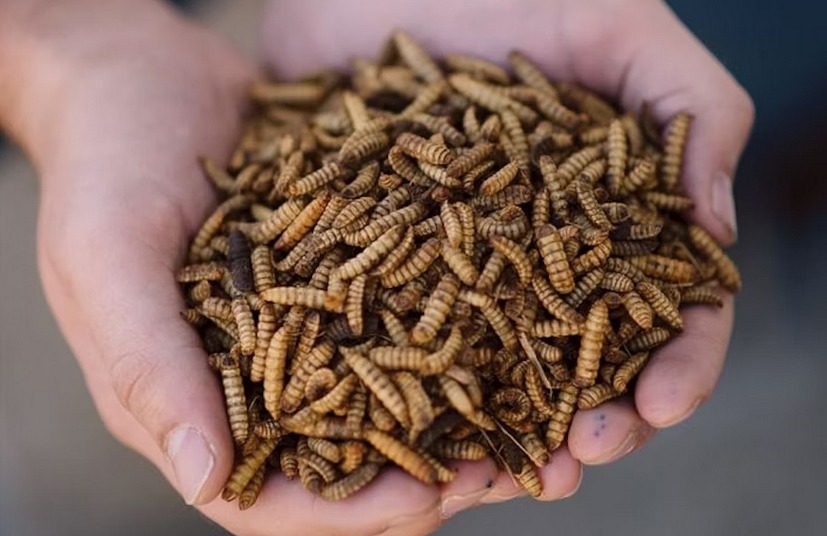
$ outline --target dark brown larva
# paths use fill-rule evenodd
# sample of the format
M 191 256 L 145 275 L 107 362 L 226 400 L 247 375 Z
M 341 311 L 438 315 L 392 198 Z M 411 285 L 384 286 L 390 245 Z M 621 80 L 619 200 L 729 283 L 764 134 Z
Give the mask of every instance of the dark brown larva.
M 257 82 L 250 92 L 255 104 L 227 168 L 202 158 L 201 168 L 222 199 L 193 236 L 185 265 L 174 273 L 187 304 L 181 316 L 201 334 L 209 366 L 220 376 L 227 404 L 227 419 L 239 456 L 222 495 L 245 509 L 253 506 L 273 465 L 325 500 L 343 500 L 371 483 L 385 465 L 396 465 L 427 484 L 448 482 L 456 477 L 448 461 L 492 458 L 534 497 L 543 493 L 539 470 L 565 441 L 574 414 L 630 392 L 653 352 L 684 327 L 679 308 L 686 304 L 724 305 L 724 290 L 737 291 L 742 283 L 736 267 L 707 231 L 682 219 L 693 203 L 680 184 L 691 117 L 677 113 L 661 134 L 576 84 L 549 80 L 535 63 L 517 51 L 507 56 L 512 73 L 488 60 L 457 54 L 435 59 L 407 33 L 397 31 L 376 61 L 355 59 L 353 76 L 319 74 L 295 83 Z

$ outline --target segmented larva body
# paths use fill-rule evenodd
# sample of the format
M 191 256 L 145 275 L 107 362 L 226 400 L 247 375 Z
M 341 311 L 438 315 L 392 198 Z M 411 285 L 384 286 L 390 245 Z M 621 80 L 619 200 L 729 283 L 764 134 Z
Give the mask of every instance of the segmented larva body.
M 555 411 L 549 422 L 545 440 L 549 451 L 554 451 L 562 444 L 568 431 L 577 402 L 580 389 L 573 384 L 566 384 L 560 391 L 555 406 Z
M 648 360 L 650 355 L 649 351 L 645 351 L 634 354 L 618 366 L 612 378 L 612 385 L 614 390 L 619 393 L 626 392 L 628 384 L 634 379 L 643 368 Z
M 420 319 L 412 331 L 410 339 L 413 344 L 421 345 L 433 340 L 444 323 L 457 297 L 460 287 L 460 282 L 454 274 L 446 274 L 441 279 L 434 290 Z
M 726 255 L 718 244 L 705 230 L 698 226 L 694 225 L 689 225 L 689 237 L 692 243 L 697 250 L 714 264 L 716 268 L 716 273 L 723 287 L 731 292 L 736 292 L 740 291 L 741 285 L 741 279 L 739 271 L 732 260 Z
M 320 495 L 325 499 L 331 501 L 338 501 L 343 500 L 357 492 L 366 486 L 375 479 L 379 472 L 380 466 L 375 463 L 367 463 L 354 468 L 350 473 L 338 480 L 323 486 L 320 490 Z
M 574 380 L 575 385 L 579 387 L 589 387 L 594 384 L 598 372 L 603 344 L 609 324 L 608 307 L 603 300 L 598 299 L 591 307 L 588 314 L 582 331 L 581 342 L 578 354 Z
M 647 282 L 639 282 L 636 287 L 637 292 L 647 301 L 652 308 L 655 314 L 667 322 L 674 329 L 680 331 L 683 329 L 683 322 L 678 309 L 657 286 Z
M 247 406 L 238 360 L 226 353 L 222 359 L 220 368 L 229 422 L 234 441 L 238 444 L 242 444 L 247 440 L 249 429 Z
M 262 439 L 255 450 L 244 458 L 234 469 L 227 482 L 222 493 L 222 498 L 227 501 L 231 501 L 240 496 L 243 491 L 254 477 L 256 473 L 265 463 L 267 458 L 273 451 L 277 444 L 277 440 Z
M 551 224 L 542 226 L 536 232 L 536 244 L 541 256 L 552 285 L 557 292 L 561 294 L 569 294 L 575 289 L 574 277 L 563 247 L 563 242 L 555 228 Z
M 678 185 L 679 178 L 683 161 L 684 151 L 692 118 L 690 115 L 684 112 L 679 112 L 672 117 L 666 128 L 664 136 L 664 153 L 663 164 L 661 168 L 661 181 L 664 187 L 668 190 L 675 190 Z
M 578 396 L 578 409 L 584 410 L 594 408 L 607 401 L 620 395 L 611 385 L 605 384 L 598 384 L 581 390 Z

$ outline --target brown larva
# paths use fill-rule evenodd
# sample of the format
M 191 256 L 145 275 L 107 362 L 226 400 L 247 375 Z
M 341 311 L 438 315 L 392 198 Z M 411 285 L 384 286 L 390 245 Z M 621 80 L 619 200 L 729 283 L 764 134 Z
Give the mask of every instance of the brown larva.
M 568 431 L 577 402 L 579 394 L 579 388 L 572 384 L 566 384 L 561 390 L 558 396 L 555 406 L 555 410 L 549 422 L 546 434 L 545 441 L 549 451 L 553 451 L 560 447 L 563 442 Z
M 740 291 L 741 285 L 741 279 L 739 271 L 734 263 L 723 251 L 711 235 L 699 226 L 693 225 L 689 225 L 689 237 L 694 247 L 716 267 L 716 273 L 723 287 L 731 292 L 736 292 Z

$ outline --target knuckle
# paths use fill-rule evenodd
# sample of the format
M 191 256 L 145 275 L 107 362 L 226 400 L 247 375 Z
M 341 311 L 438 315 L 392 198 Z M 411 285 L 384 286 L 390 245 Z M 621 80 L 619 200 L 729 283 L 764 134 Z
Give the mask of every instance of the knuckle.
M 160 369 L 158 362 L 150 358 L 143 351 L 126 351 L 114 357 L 109 371 L 113 390 L 122 406 L 131 414 L 144 424 L 160 413 L 161 405 L 159 398 L 157 386 Z

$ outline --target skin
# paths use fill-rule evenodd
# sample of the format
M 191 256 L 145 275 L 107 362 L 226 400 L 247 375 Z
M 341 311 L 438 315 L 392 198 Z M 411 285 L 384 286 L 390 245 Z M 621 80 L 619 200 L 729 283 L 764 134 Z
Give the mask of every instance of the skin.
M 257 505 L 244 513 L 217 497 L 231 469 L 232 445 L 219 386 L 193 331 L 177 316 L 184 302 L 173 276 L 200 221 L 211 211 L 216 199 L 195 161 L 202 154 L 225 160 L 238 134 L 246 84 L 256 75 L 255 67 L 215 36 L 152 0 L 76 0 L 72 2 L 4 1 L 0 13 L 0 124 L 30 155 L 42 179 L 38 245 L 40 273 L 49 303 L 79 362 L 103 422 L 117 439 L 149 459 L 179 491 L 209 517 L 236 534 L 428 534 L 447 517 L 477 504 L 503 501 L 521 495 L 509 477 L 488 461 L 461 464 L 458 480 L 441 488 L 423 486 L 398 470 L 385 471 L 372 486 L 343 503 L 326 503 L 280 477 L 268 479 Z M 470 13 L 465 2 L 433 1 L 363 2 L 359 5 L 314 1 L 273 3 L 265 16 L 261 52 L 265 65 L 286 77 L 329 64 L 344 66 L 353 55 L 373 56 L 391 27 L 405 27 L 437 55 L 448 51 L 472 53 L 500 61 L 511 48 L 521 48 L 555 79 L 571 79 L 618 99 L 626 109 L 637 110 L 646 100 L 660 122 L 683 109 L 695 115 L 687 149 L 684 182 L 697 207 L 691 216 L 725 245 L 735 240 L 734 213 L 720 210 L 723 178 L 732 177 L 753 120 L 753 106 L 746 93 L 661 2 L 654 0 L 525 0 L 520 10 L 503 1 L 481 0 Z M 546 501 L 569 496 L 579 487 L 583 464 L 610 463 L 642 445 L 656 430 L 682 422 L 711 394 L 723 365 L 734 316 L 730 297 L 722 309 L 694 307 L 686 311 L 686 331 L 650 361 L 632 396 L 575 415 L 568 442 L 542 471 Z M 175 430 L 192 431 L 184 442 L 175 439 Z

